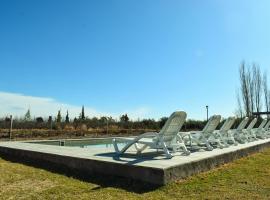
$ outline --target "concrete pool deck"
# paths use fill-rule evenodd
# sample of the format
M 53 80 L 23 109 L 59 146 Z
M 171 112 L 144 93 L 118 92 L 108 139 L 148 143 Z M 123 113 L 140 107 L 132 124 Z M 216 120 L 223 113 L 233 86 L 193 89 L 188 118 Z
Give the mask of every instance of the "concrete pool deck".
M 58 146 L 21 142 L 0 142 L 0 154 L 16 157 L 39 161 L 45 163 L 68 167 L 71 170 L 76 170 L 86 174 L 99 174 L 124 177 L 131 179 L 142 181 L 154 184 L 163 185 L 175 180 L 183 178 L 204 171 L 206 171 L 220 165 L 248 155 L 252 153 L 261 151 L 265 148 L 270 147 L 270 139 L 265 139 L 252 142 L 245 144 L 241 144 L 222 149 L 215 149 L 212 151 L 194 152 L 187 156 L 181 154 L 181 152 L 174 154 L 173 159 L 166 159 L 162 152 L 158 152 L 154 150 L 148 150 L 147 152 L 140 155 L 134 155 L 135 151 L 131 149 L 127 154 L 120 157 L 117 156 L 114 152 L 113 146 L 96 148 L 91 147 L 87 148 L 75 147 Z

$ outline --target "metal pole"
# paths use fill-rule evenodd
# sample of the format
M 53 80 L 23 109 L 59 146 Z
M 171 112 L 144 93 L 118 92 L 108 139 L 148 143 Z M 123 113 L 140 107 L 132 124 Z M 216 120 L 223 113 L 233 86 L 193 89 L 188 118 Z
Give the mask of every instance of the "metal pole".
M 208 110 L 209 106 L 207 105 L 206 105 L 207 117 L 207 122 L 208 120 Z
M 10 124 L 9 137 L 10 141 L 12 138 L 12 130 L 13 122 L 12 115 L 10 115 Z

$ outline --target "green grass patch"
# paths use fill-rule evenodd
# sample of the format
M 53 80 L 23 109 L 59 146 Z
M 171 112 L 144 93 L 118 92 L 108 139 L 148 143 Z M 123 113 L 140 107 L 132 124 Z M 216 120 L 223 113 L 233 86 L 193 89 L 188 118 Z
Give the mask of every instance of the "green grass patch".
M 181 199 L 270 199 L 270 148 L 263 152 L 255 154 L 228 164 L 205 173 L 198 174 L 184 180 L 180 180 L 162 187 L 157 188 L 142 184 L 135 183 L 124 179 L 103 176 L 93 177 L 85 181 L 56 173 L 46 170 L 10 161 L 0 157 L 0 199 L 92 199 L 105 200 L 116 199 Z

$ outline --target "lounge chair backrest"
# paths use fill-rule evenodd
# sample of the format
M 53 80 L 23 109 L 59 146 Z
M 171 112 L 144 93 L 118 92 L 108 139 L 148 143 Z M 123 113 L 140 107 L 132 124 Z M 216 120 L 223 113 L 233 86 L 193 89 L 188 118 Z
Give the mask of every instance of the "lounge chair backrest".
M 270 119 L 266 125 L 265 125 L 264 129 L 268 129 L 270 126 Z
M 213 115 L 209 120 L 202 131 L 203 132 L 211 133 L 212 132 L 216 129 L 221 119 L 221 116 L 219 115 Z
M 186 119 L 187 115 L 185 112 L 181 111 L 177 111 L 173 113 L 172 113 L 161 130 L 159 134 L 163 137 L 164 142 L 172 141 L 176 136 L 180 130 L 184 123 Z
M 261 123 L 259 127 L 257 128 L 261 129 L 266 125 L 267 121 L 267 119 L 264 119 Z
M 254 127 L 257 122 L 257 118 L 254 118 L 250 123 L 246 129 L 249 130 L 250 130 Z
M 234 123 L 236 119 L 234 118 L 236 117 L 231 117 L 227 118 L 227 119 L 224 123 L 220 129 L 220 131 L 224 131 L 222 132 L 230 130 Z
M 248 117 L 245 117 L 238 126 L 237 129 L 239 131 L 243 131 L 241 130 L 245 128 L 249 121 Z

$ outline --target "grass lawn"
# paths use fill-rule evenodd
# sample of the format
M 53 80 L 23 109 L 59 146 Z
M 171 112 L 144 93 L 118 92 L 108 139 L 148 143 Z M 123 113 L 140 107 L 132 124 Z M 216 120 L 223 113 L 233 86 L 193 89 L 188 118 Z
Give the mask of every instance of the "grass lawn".
M 0 199 L 80 199 L 104 199 L 108 200 L 113 199 L 197 199 L 270 199 L 270 148 L 263 152 L 255 154 L 245 158 L 240 159 L 236 161 L 205 173 L 198 174 L 187 179 L 172 183 L 163 187 L 155 188 L 142 184 L 135 183 L 121 178 L 105 177 L 91 177 L 88 181 L 84 181 L 49 171 L 18 163 L 8 161 L 0 156 Z

